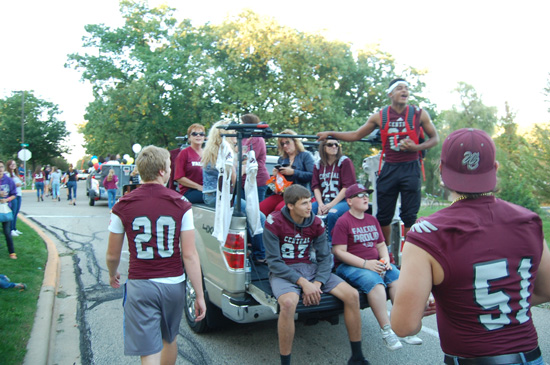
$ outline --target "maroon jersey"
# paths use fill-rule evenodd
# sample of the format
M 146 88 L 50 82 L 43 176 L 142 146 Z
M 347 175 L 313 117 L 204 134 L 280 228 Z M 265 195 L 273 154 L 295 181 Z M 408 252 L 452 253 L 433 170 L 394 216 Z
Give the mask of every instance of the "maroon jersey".
M 337 221 L 332 232 L 332 241 L 333 245 L 347 245 L 347 252 L 366 260 L 379 259 L 379 253 L 376 247 L 377 244 L 384 242 L 384 237 L 380 226 L 378 220 L 371 215 L 365 213 L 363 219 L 359 219 L 355 217 L 347 210 Z M 339 264 L 339 262 L 336 258 L 334 263 Z
M 419 159 L 419 155 L 418 152 L 400 151 L 398 144 L 402 139 L 406 139 L 407 135 L 401 135 L 399 136 L 391 136 L 385 143 L 385 147 L 384 151 L 385 155 L 385 161 L 393 163 L 398 162 L 404 162 L 413 161 Z M 405 108 L 401 114 L 396 112 L 394 108 L 390 108 L 389 115 L 389 120 L 388 133 L 392 133 L 407 132 L 407 125 L 406 115 L 408 108 Z M 415 108 L 414 125 L 414 130 L 418 137 L 420 134 L 420 119 L 422 110 L 419 108 Z M 393 140 L 397 137 L 397 141 Z
M 183 275 L 183 267 L 180 246 L 181 223 L 184 214 L 191 208 L 191 204 L 184 199 L 180 194 L 159 184 L 144 184 L 121 198 L 113 208 L 112 213 L 116 215 L 121 219 L 128 241 L 130 255 L 128 279 L 145 279 L 171 277 Z
M 356 183 L 356 177 L 354 167 L 352 161 L 347 156 L 343 156 L 332 166 L 321 165 L 320 161 L 314 165 L 312 180 L 312 191 L 316 188 L 320 190 L 322 197 L 325 202 L 329 202 L 333 200 L 343 188 L 347 188 Z
M 538 339 L 531 317 L 531 295 L 542 253 L 543 236 L 541 220 L 535 213 L 491 196 L 470 200 L 461 200 L 415 224 L 407 235 L 407 241 L 425 250 L 439 262 L 444 271 L 444 279 L 442 283 L 433 287 L 432 292 L 436 301 L 438 326 L 442 350 L 447 354 L 464 357 L 478 357 L 530 351 L 537 347 Z
M 177 180 L 183 177 L 185 177 L 198 184 L 203 185 L 203 176 L 201 158 L 197 153 L 192 147 L 188 147 L 182 150 L 181 150 L 176 159 L 175 167 L 174 180 Z M 189 188 L 179 184 L 181 194 L 184 194 Z

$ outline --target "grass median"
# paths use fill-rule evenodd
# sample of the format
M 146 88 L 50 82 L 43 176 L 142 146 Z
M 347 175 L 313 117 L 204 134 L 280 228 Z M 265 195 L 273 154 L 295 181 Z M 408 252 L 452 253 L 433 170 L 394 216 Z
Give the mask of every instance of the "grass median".
M 23 234 L 17 237 L 13 237 L 15 251 L 19 259 L 15 260 L 9 258 L 7 247 L 3 233 L 0 234 L 0 273 L 9 277 L 11 281 L 17 283 L 21 282 L 27 284 L 27 290 L 11 289 L 0 289 L 0 337 L 2 341 L 0 348 L 0 363 L 5 364 L 22 364 L 33 324 L 39 295 L 44 277 L 44 269 L 47 259 L 47 251 L 44 241 L 30 228 L 22 222 L 18 220 L 17 227 Z

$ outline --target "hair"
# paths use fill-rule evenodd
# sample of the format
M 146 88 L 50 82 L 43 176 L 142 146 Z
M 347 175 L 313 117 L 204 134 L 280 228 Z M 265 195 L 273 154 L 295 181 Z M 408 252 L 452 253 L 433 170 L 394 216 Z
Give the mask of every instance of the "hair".
M 216 127 L 229 124 L 229 121 L 218 121 L 210 128 L 207 141 L 205 147 L 203 151 L 203 155 L 201 161 L 204 169 L 209 163 L 213 168 L 216 165 L 219 148 L 222 142 L 221 130 Z
M 34 173 L 37 174 L 41 172 L 42 170 L 42 166 L 38 165 L 36 168 Z M 0 162 L 2 162 L 1 160 Z
M 159 176 L 159 172 L 162 170 L 166 171 L 167 167 L 167 163 L 170 164 L 170 153 L 166 149 L 157 147 L 153 145 L 151 145 L 144 148 L 140 153 L 136 161 L 136 164 L 141 176 L 143 181 L 148 182 L 153 181 Z
M 311 198 L 311 193 L 308 189 L 301 185 L 294 184 L 285 189 L 283 196 L 286 205 L 291 204 L 296 204 L 299 200 L 304 199 Z
M 69 164 L 68 168 L 69 170 L 74 169 L 73 164 Z
M 55 172 L 59 169 L 58 168 L 57 166 L 52 166 L 52 171 Z
M 242 123 L 247 124 L 257 124 L 261 123 L 260 118 L 254 114 L 246 114 L 241 117 L 241 119 Z
M 193 130 L 198 129 L 203 132 L 205 132 L 205 130 L 204 126 L 198 123 L 193 123 L 195 124 L 190 125 L 187 130 L 187 136 L 190 137 Z
M 392 80 L 391 80 L 388 86 L 389 87 L 390 87 L 394 84 L 401 81 L 408 82 L 405 79 L 401 78 L 396 78 Z
M 319 145 L 319 153 L 321 161 L 321 164 L 327 166 L 328 164 L 328 155 L 326 152 L 325 146 L 328 141 L 329 140 L 323 140 Z M 335 141 L 339 144 L 338 150 L 336 156 L 336 161 L 338 161 L 343 155 L 341 146 L 338 140 Z M 332 140 L 336 140 L 334 139 L 329 139 Z
M 8 160 L 6 165 L 5 167 L 7 172 L 10 177 L 19 176 L 15 172 L 17 168 L 17 163 L 16 165 L 16 169 L 11 170 L 10 167 L 11 164 L 16 162 L 14 161 L 16 160 Z
M 113 177 L 115 172 L 114 169 L 111 168 L 108 173 L 107 177 L 107 181 L 112 181 Z
M 277 141 L 278 154 L 284 158 L 288 158 L 289 157 L 282 147 L 281 142 L 282 139 L 288 137 L 279 137 Z M 305 149 L 300 139 L 296 138 L 292 138 L 293 142 L 294 141 L 297 152 L 297 154 L 303 152 L 305 152 Z M 281 132 L 281 134 L 293 135 L 297 135 L 298 134 L 294 131 L 290 129 L 286 129 Z

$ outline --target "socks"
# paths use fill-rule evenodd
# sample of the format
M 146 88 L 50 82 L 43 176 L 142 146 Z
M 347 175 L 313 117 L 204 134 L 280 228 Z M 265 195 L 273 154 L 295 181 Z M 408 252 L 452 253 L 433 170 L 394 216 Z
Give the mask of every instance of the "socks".
M 357 360 L 359 360 L 364 358 L 364 356 L 362 352 L 362 342 L 360 341 L 355 342 L 351 341 L 350 342 L 352 353 L 352 359 Z
M 287 355 L 280 355 L 281 363 L 281 365 L 290 365 L 291 363 L 291 354 Z

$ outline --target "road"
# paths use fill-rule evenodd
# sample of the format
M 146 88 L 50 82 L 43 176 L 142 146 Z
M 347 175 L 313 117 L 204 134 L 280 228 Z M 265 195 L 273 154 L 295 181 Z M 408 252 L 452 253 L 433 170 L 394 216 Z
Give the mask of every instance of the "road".
M 21 211 L 40 226 L 55 241 L 59 251 L 62 266 L 54 319 L 55 328 L 52 328 L 54 348 L 50 356 L 50 364 L 139 364 L 138 357 L 124 357 L 123 352 L 122 321 L 122 290 L 110 289 L 105 261 L 108 232 L 109 213 L 106 201 L 98 203 L 93 207 L 89 206 L 84 191 L 84 182 L 79 182 L 77 205 L 72 207 L 64 198 L 60 203 L 47 199 L 43 202 L 37 202 L 34 193 L 25 193 Z M 178 337 L 179 353 L 177 364 L 279 364 L 276 321 L 244 325 L 234 324 L 211 333 L 197 335 L 190 331 L 184 317 Z M 418 335 L 425 341 L 421 346 L 404 345 L 403 349 L 392 352 L 385 347 L 379 333 L 378 327 L 371 310 L 362 310 L 363 351 L 372 364 L 440 364 L 443 357 L 438 341 L 435 316 L 424 319 L 422 332 Z M 338 326 L 322 322 L 312 327 L 297 323 L 292 359 L 294 364 L 346 364 L 350 354 L 350 348 L 342 317 Z M 533 317 L 537 326 L 542 351 L 550 360 L 550 309 L 534 308 Z M 128 265 L 128 251 L 123 251 L 120 272 L 126 274 Z M 60 192 L 65 197 L 66 189 Z

